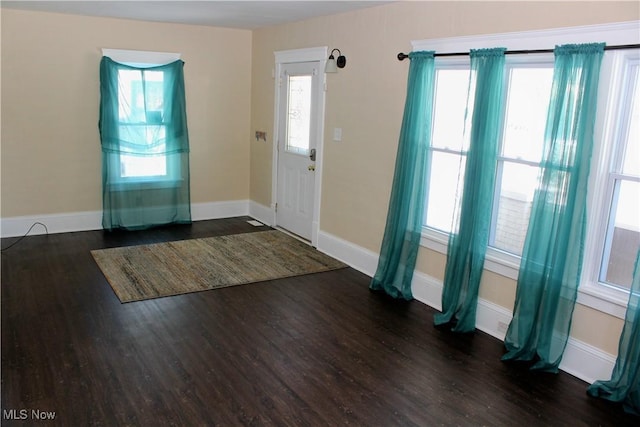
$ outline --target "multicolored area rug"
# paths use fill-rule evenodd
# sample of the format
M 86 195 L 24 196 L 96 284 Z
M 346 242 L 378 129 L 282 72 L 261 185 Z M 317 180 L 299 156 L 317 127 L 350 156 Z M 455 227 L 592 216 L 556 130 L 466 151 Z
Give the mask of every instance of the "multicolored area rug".
M 307 244 L 276 230 L 126 247 L 103 249 L 90 252 L 121 302 L 130 302 L 207 290 L 333 270 L 346 267 L 343 263 L 323 254 Z

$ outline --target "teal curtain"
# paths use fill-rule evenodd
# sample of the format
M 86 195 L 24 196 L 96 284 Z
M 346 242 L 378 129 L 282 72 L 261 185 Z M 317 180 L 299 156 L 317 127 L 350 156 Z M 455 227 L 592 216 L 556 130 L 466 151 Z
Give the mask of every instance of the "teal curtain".
M 109 230 L 116 228 L 139 229 L 173 223 L 190 223 L 189 141 L 187 127 L 183 68 L 184 62 L 178 61 L 157 67 L 139 68 L 118 63 L 104 56 L 100 64 L 100 110 L 99 125 L 102 153 L 103 213 L 103 228 Z
M 630 294 L 625 318 L 625 322 L 619 342 L 618 355 L 610 381 L 596 381 L 587 390 L 589 395 L 606 399 L 617 402 L 623 402 L 626 411 L 640 416 L 640 250 L 637 255 Z
M 431 122 L 435 72 L 433 52 L 413 52 L 409 54 L 410 60 L 407 95 L 396 160 L 395 170 L 386 223 L 377 270 L 370 284 L 370 290 L 383 290 L 394 298 L 412 299 L 411 283 L 420 241 L 424 210 L 425 193 L 427 186 L 427 170 L 431 132 Z
M 506 353 L 502 360 L 522 360 L 535 362 L 530 369 L 552 372 L 557 372 L 567 341 L 581 273 L 586 222 L 586 195 L 593 141 L 598 82 L 604 47 L 603 42 L 594 44 L 557 46 L 554 52 L 555 59 L 551 98 L 546 126 L 544 148 L 540 180 L 535 194 L 518 278 L 514 314 L 505 338 Z
M 470 52 L 471 64 L 471 79 L 475 84 L 469 84 L 470 92 L 474 89 L 475 95 L 469 94 L 469 100 L 474 99 L 473 106 L 467 105 L 467 111 L 472 110 L 469 148 L 467 156 L 458 231 L 450 234 L 442 300 L 442 312 L 435 316 L 435 325 L 451 323 L 453 332 L 472 332 L 475 326 L 478 292 L 489 236 L 500 130 L 504 99 L 504 68 L 505 61 L 503 48 L 473 50 Z

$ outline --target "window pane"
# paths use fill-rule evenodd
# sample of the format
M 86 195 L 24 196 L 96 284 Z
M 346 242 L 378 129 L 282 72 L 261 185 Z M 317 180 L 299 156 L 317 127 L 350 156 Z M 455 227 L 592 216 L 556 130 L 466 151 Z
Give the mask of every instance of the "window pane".
M 542 156 L 546 119 L 549 102 L 553 72 L 553 68 L 514 68 L 510 69 L 507 103 L 507 109 L 502 150 L 502 155 L 511 158 L 539 162 Z
M 119 119 L 121 122 L 136 123 L 143 123 L 148 121 L 157 123 L 162 121 L 163 101 L 163 72 L 159 71 L 123 70 L 119 70 L 118 75 L 119 90 L 118 91 Z
M 426 222 L 427 226 L 449 233 L 452 232 L 452 223 L 454 219 L 454 210 L 457 219 L 460 207 L 461 196 L 463 185 L 466 156 L 459 155 L 434 151 L 432 153 L 428 194 L 428 199 Z M 460 193 L 459 198 L 455 196 L 459 188 Z M 457 230 L 457 223 L 454 228 Z
M 465 127 L 465 114 L 470 73 L 468 69 L 437 69 L 436 74 L 436 81 L 432 141 L 432 147 L 447 148 L 458 150 L 468 150 L 468 135 L 465 141 L 464 131 Z M 466 120 L 471 121 L 471 113 Z
M 311 111 L 312 75 L 304 75 L 302 76 L 288 76 L 289 85 L 288 100 L 287 131 L 287 137 L 286 150 L 292 152 L 303 154 L 309 154 Z
M 146 115 L 144 120 L 148 123 L 158 123 L 162 121 L 162 115 L 164 108 L 163 104 L 164 96 L 164 87 L 163 78 L 164 76 L 162 71 L 145 71 L 143 72 L 145 83 L 145 91 L 144 98 Z
M 499 196 L 497 200 L 497 215 L 494 219 L 495 227 L 492 234 L 493 238 L 490 245 L 499 249 L 518 255 L 522 253 L 530 216 L 533 198 L 538 179 L 539 168 L 517 163 L 503 162 L 502 175 L 499 185 Z
M 148 126 L 144 124 L 135 124 L 133 125 L 120 125 L 118 129 L 120 142 L 120 149 L 125 152 L 138 154 L 142 155 L 158 153 L 165 151 L 165 126 L 161 125 L 156 125 Z
M 141 75 L 139 71 L 135 70 L 119 70 L 118 75 L 118 95 L 119 121 L 134 122 L 132 118 L 133 110 L 133 106 L 132 97 L 133 91 L 132 87 L 136 84 L 139 84 Z
M 635 67 L 635 87 L 632 92 L 634 95 L 631 101 L 631 109 L 629 119 L 629 127 L 626 140 L 626 146 L 622 171 L 624 174 L 640 176 L 640 75 L 638 71 L 638 67 Z
M 120 125 L 119 130 L 121 142 L 121 150 L 132 155 L 124 154 L 120 154 L 120 177 L 125 178 L 163 176 L 167 175 L 166 156 L 162 153 L 166 152 L 165 135 L 166 126 L 124 125 Z
M 144 157 L 128 155 L 120 155 L 121 178 L 139 178 L 157 176 L 163 176 L 167 175 L 166 157 L 164 155 L 154 156 L 144 156 Z
M 630 288 L 636 255 L 640 247 L 640 183 L 629 181 L 618 181 L 611 213 L 612 213 L 608 230 L 610 230 L 607 239 L 603 261 L 603 267 L 600 280 L 607 283 L 623 287 Z
M 150 70 L 132 70 L 124 69 L 119 71 L 118 77 L 119 119 L 121 123 L 119 130 L 120 147 L 123 152 L 132 154 L 120 154 L 120 178 L 140 178 L 159 177 L 167 175 L 167 161 L 166 156 L 162 154 L 165 150 L 166 126 L 162 124 L 164 120 L 164 110 L 163 101 L 164 97 L 163 72 Z

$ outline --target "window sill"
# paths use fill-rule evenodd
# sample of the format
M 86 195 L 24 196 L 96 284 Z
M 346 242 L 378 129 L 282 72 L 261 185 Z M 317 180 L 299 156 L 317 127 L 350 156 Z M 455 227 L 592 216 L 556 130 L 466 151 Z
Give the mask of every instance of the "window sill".
M 517 281 L 520 264 L 520 257 L 515 256 L 503 251 L 498 250 L 494 248 L 488 247 L 485 259 L 485 269 Z M 446 233 L 432 229 L 423 227 L 422 231 L 421 246 L 446 255 L 447 251 L 449 235 Z
M 582 283 L 578 291 L 577 302 L 586 306 L 622 319 L 625 318 L 627 306 L 629 298 L 629 293 L 623 290 L 599 284 L 591 283 Z
M 183 180 L 181 179 L 159 179 L 155 180 L 136 180 L 138 181 L 130 180 L 112 181 L 110 184 L 110 191 L 135 191 L 148 190 L 172 188 L 177 188 L 182 186 Z
M 577 303 L 619 318 L 624 319 L 629 296 L 628 292 L 603 285 L 585 282 L 581 284 L 578 292 Z M 517 281 L 520 263 L 520 257 L 489 247 L 486 254 L 484 269 Z M 424 247 L 445 255 L 447 251 L 449 235 L 443 232 L 423 227 L 420 245 Z

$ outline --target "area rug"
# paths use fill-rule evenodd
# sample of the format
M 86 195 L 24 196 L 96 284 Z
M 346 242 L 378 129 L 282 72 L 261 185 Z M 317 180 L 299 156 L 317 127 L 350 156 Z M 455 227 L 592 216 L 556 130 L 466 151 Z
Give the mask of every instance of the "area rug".
M 320 252 L 307 244 L 276 230 L 265 231 L 136 246 L 105 249 L 90 251 L 93 257 L 121 302 L 129 302 L 188 293 L 333 270 L 346 267 L 346 265 Z

